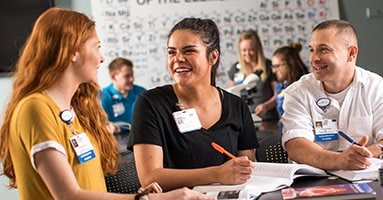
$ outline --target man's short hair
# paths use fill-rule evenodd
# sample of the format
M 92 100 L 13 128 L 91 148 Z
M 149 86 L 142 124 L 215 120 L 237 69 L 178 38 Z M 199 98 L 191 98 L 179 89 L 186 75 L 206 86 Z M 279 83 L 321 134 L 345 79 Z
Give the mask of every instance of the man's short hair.
M 130 67 L 133 68 L 133 62 L 128 59 L 119 57 L 117 58 L 116 58 L 110 63 L 108 67 L 109 71 L 110 72 L 114 72 L 119 70 L 124 66 Z
M 345 40 L 348 44 L 353 41 L 350 40 L 350 39 L 354 40 L 354 41 L 357 46 L 357 34 L 356 30 L 351 23 L 348 22 L 348 21 L 336 19 L 332 19 L 334 20 L 327 20 L 320 23 L 315 26 L 312 31 L 313 32 L 317 30 L 321 30 L 330 28 L 334 28 L 336 29 L 338 34 L 344 35 Z

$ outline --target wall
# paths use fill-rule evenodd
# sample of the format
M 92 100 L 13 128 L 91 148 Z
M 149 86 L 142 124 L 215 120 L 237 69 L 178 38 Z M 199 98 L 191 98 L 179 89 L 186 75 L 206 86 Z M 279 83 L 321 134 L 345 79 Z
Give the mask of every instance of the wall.
M 241 4 L 232 0 L 210 1 L 191 1 L 187 0 L 173 1 L 150 1 L 120 0 L 116 1 L 94 0 L 92 4 L 92 12 L 97 23 L 96 27 L 101 40 L 101 50 L 105 58 L 105 63 L 102 64 L 99 72 L 103 71 L 107 73 L 107 66 L 115 57 L 125 57 L 132 60 L 134 64 L 136 83 L 147 88 L 173 83 L 166 68 L 166 58 L 167 52 L 166 45 L 168 32 L 176 23 L 185 17 L 212 18 L 219 28 L 220 36 L 221 55 L 215 83 L 222 88 L 227 88 L 229 79 L 227 73 L 234 62 L 238 61 L 238 53 L 237 44 L 240 31 L 252 29 L 256 30 L 263 45 L 263 50 L 267 58 L 270 58 L 275 49 L 293 42 L 300 42 L 303 46 L 301 56 L 308 64 L 308 44 L 312 27 L 319 22 L 328 19 L 339 18 L 338 1 L 309 0 L 241 0 Z M 110 83 L 109 76 L 99 76 L 98 83 L 102 86 Z
M 365 14 L 365 10 L 367 6 L 371 8 L 379 8 L 383 11 L 383 1 L 379 0 L 339 0 L 340 14 L 342 19 L 346 19 L 354 24 L 359 34 L 359 42 L 360 50 L 358 58 L 358 64 L 383 76 L 383 67 L 380 66 L 381 63 L 379 58 L 382 56 L 383 39 L 380 35 L 383 31 L 383 17 L 367 19 Z M 0 122 L 3 115 L 5 105 L 11 91 L 11 83 L 12 85 L 11 77 L 0 77 Z M 78 1 L 72 0 L 56 0 L 55 2 L 57 6 L 71 8 L 90 15 L 90 0 L 82 0 Z M 3 176 L 0 176 L 0 199 L 5 199 L 9 200 L 18 199 L 17 190 L 8 190 L 3 186 L 7 183 L 7 179 Z
M 11 85 L 12 81 L 10 77 L 0 77 L 0 95 L 1 93 L 0 100 L 0 121 L 2 121 L 4 109 L 6 103 L 10 93 L 11 93 Z M 18 199 L 18 195 L 17 190 L 11 189 L 13 190 L 8 190 L 8 188 L 4 186 L 8 184 L 8 179 L 4 176 L 0 176 L 0 199 L 10 199 L 8 200 Z M 0 163 L 0 172 L 2 172 L 2 166 Z
M 380 59 L 382 56 L 383 39 L 382 35 L 383 29 L 383 0 L 339 0 L 340 11 L 341 19 L 346 19 L 352 23 L 355 27 L 358 33 L 358 38 L 359 52 L 357 60 L 357 64 L 362 67 L 369 70 L 377 73 L 383 76 L 383 70 L 382 63 Z M 380 17 L 366 18 L 366 8 L 372 9 L 372 10 L 376 9 L 376 11 L 380 13 Z

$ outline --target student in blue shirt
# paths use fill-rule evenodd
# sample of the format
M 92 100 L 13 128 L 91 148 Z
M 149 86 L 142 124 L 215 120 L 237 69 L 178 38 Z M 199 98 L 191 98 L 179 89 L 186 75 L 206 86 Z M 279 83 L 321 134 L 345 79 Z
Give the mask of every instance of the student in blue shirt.
M 299 53 L 302 49 L 302 45 L 298 43 L 293 43 L 288 46 L 281 47 L 274 52 L 272 58 L 272 68 L 273 72 L 276 76 L 278 83 L 276 87 L 276 105 L 279 116 L 281 117 L 284 112 L 282 107 L 283 103 L 284 95 L 284 89 L 289 85 L 298 80 L 303 75 L 309 73 L 307 68 L 300 57 Z
M 132 115 L 135 103 L 138 95 L 147 89 L 140 86 L 134 84 L 134 77 L 133 64 L 130 60 L 123 58 L 115 58 L 109 65 L 109 71 L 112 82 L 111 84 L 103 89 L 102 100 L 102 106 L 105 111 L 108 115 L 109 121 L 116 123 L 117 122 L 121 124 L 121 122 L 131 124 L 132 119 Z M 121 130 L 117 124 L 115 132 L 125 134 L 127 134 L 129 130 L 126 126 L 122 126 L 121 125 Z

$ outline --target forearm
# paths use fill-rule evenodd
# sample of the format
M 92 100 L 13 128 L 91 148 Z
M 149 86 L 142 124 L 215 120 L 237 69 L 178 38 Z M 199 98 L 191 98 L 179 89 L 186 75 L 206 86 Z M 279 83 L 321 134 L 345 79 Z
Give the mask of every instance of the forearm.
M 277 88 L 277 83 L 278 82 L 274 81 L 271 83 L 273 90 L 273 95 L 270 99 L 265 102 L 264 103 L 267 109 L 268 110 L 272 109 L 276 107 L 276 99 L 277 93 L 276 86 Z
M 276 107 L 276 97 L 274 96 L 270 98 L 270 99 L 263 103 L 265 106 L 267 110 L 268 110 L 272 109 Z
M 98 192 L 87 190 L 81 189 L 71 168 L 67 161 L 65 156 L 57 151 L 53 149 L 49 149 L 37 153 L 34 155 L 36 166 L 37 171 L 46 186 L 50 192 L 54 199 L 63 199 L 88 200 L 86 199 L 103 200 L 107 199 L 116 200 L 123 199 L 130 200 L 128 199 L 134 200 L 134 195 L 121 194 L 117 194 L 102 192 Z
M 158 182 L 164 191 L 168 191 L 174 189 L 182 187 L 192 187 L 198 185 L 210 184 L 219 182 L 218 167 L 206 167 L 208 168 L 190 169 L 177 169 L 161 168 L 153 170 L 145 175 L 145 177 L 140 178 L 142 185 L 145 186 L 153 182 Z
M 285 144 L 288 154 L 289 158 L 298 163 L 307 164 L 318 168 L 331 170 L 335 169 L 339 169 L 341 167 L 338 163 L 340 153 L 331 151 L 324 149 L 318 145 L 304 138 L 297 138 L 290 140 Z
M 246 150 L 238 151 L 238 156 L 245 156 L 250 160 L 253 162 L 255 162 L 256 161 L 255 156 L 255 149 L 248 149 L 250 150 Z
M 79 190 L 76 192 L 72 192 L 74 193 L 68 192 L 67 194 L 69 195 L 65 196 L 58 197 L 55 199 L 63 199 L 86 200 L 90 199 L 97 200 L 106 200 L 104 199 L 113 200 L 134 200 L 134 198 L 135 194 L 121 194 L 113 193 L 101 192 L 97 192 L 85 190 Z

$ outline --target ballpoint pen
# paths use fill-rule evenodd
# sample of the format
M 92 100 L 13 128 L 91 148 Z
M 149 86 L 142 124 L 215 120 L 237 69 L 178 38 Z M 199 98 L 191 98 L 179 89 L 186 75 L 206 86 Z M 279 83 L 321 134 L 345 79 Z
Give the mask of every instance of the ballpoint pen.
M 361 146 L 349 136 L 343 132 L 339 130 L 338 133 L 338 134 L 352 144 L 355 144 Z
M 215 150 L 221 153 L 226 155 L 231 158 L 234 159 L 236 158 L 234 155 L 227 151 L 222 147 L 214 142 L 212 142 L 211 145 Z

